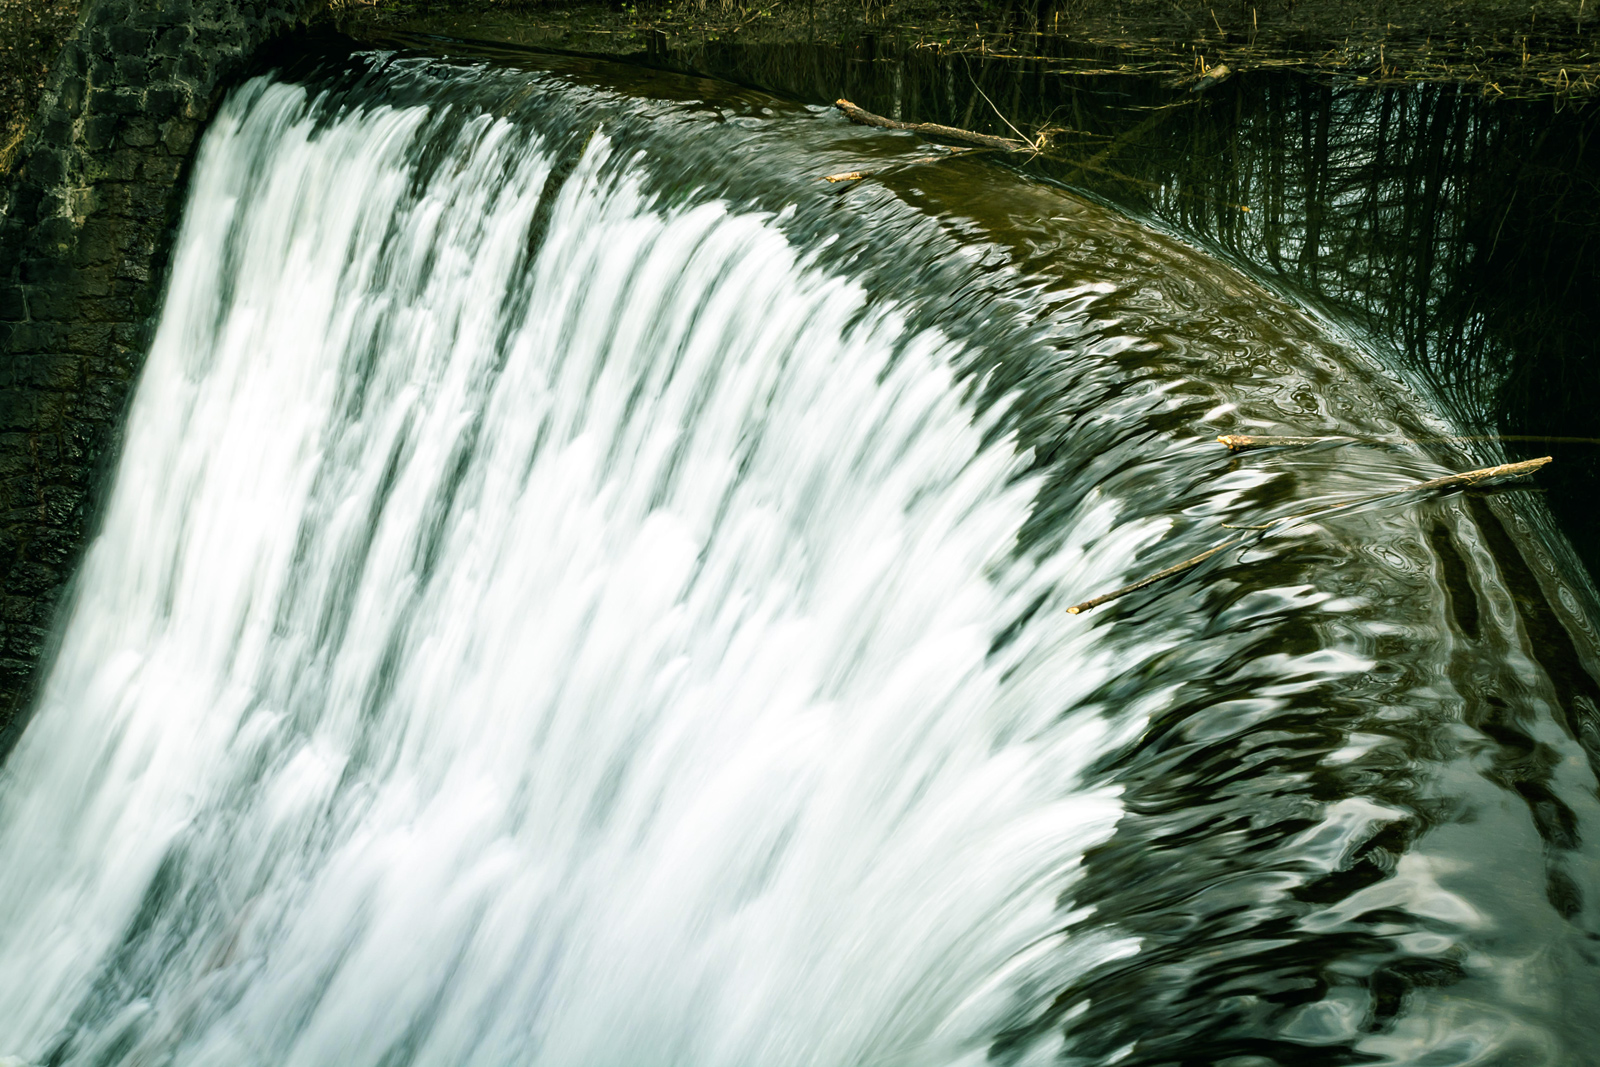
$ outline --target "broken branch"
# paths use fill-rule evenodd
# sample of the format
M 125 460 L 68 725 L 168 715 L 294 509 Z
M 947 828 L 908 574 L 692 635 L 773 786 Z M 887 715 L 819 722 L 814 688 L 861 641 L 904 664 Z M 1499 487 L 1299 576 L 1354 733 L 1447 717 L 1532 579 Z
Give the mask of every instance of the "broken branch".
M 1473 486 L 1480 483 L 1506 477 L 1517 477 L 1531 473 L 1551 463 L 1552 457 L 1547 456 L 1529 460 L 1499 465 L 1458 474 L 1445 476 L 1413 485 L 1402 492 L 1421 492 Z
M 1008 151 L 1026 151 L 1034 148 L 1026 142 L 933 123 L 909 123 L 889 118 L 866 111 L 849 101 L 841 98 L 835 104 L 851 121 L 860 124 L 888 129 L 908 131 L 931 137 L 958 141 Z
M 1304 447 L 1325 444 L 1406 444 L 1451 443 L 1483 441 L 1516 442 L 1534 442 L 1550 444 L 1600 444 L 1600 438 L 1572 437 L 1540 435 L 1500 435 L 1458 436 L 1431 438 L 1330 436 L 1309 437 L 1228 434 L 1215 439 L 1235 453 L 1270 447 Z
M 1066 609 L 1069 614 L 1078 614 L 1146 587 L 1159 581 L 1186 571 L 1227 548 L 1242 542 L 1244 538 L 1235 538 L 1129 585 L 1070 607 Z
M 913 158 L 876 170 L 842 172 L 822 176 L 821 180 L 831 183 L 862 180 L 870 176 L 887 173 L 914 166 L 942 161 L 976 150 L 972 149 L 951 148 L 944 154 Z
M 1216 440 L 1234 452 L 1248 451 L 1253 449 L 1271 447 L 1301 447 L 1327 443 L 1357 443 L 1357 438 L 1341 437 L 1310 437 L 1231 435 L 1219 436 Z

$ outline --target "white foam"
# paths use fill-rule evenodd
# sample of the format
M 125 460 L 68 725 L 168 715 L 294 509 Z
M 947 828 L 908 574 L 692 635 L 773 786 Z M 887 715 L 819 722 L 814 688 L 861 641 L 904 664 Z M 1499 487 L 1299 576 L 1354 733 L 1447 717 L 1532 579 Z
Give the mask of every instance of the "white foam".
M 498 119 L 468 122 L 449 167 L 411 194 L 420 109 L 350 113 L 314 129 L 301 89 L 256 83 L 226 106 L 203 146 L 159 330 L 140 384 L 109 514 L 38 713 L 0 784 L 0 1046 L 40 1056 L 63 1026 L 81 1027 L 75 1055 L 122 1040 L 119 1062 L 360 1066 L 407 1047 L 419 1063 L 729 1065 L 955 1063 L 983 1044 L 1024 977 L 1131 951 L 1115 940 L 1038 960 L 1080 853 L 1109 832 L 1120 805 L 1079 773 L 1128 726 L 1062 712 L 1105 668 L 1090 629 L 1051 609 L 997 657 L 991 639 L 1065 569 L 1090 565 L 1113 586 L 1133 544 L 1073 541 L 1037 573 L 1009 558 L 1035 486 L 1012 482 L 1009 446 L 987 448 L 951 383 L 952 342 L 934 332 L 911 336 L 892 308 L 801 260 L 769 219 L 714 203 L 672 210 L 651 204 L 629 176 L 602 178 L 603 133 L 562 188 L 537 265 L 524 270 L 526 233 L 551 164 L 537 140 Z

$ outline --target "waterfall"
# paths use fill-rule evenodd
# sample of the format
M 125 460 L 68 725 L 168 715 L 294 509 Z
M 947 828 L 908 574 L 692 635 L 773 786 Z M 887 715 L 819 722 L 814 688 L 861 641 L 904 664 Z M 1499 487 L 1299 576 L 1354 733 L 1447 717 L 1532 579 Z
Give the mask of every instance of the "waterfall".
M 559 186 L 546 143 L 484 115 L 460 125 L 447 167 L 419 186 L 414 164 L 425 108 L 361 110 L 320 127 L 302 87 L 257 83 L 231 100 L 203 148 L 162 319 L 130 418 L 126 455 L 39 718 L 8 769 L 3 847 L 7 855 L 1 1011 L 22 1049 L 73 1027 L 73 1063 L 121 1046 L 207 1064 L 452 1062 L 824 1064 L 952 1057 L 983 1035 L 990 986 L 1053 935 L 1053 906 L 1082 847 L 1104 837 L 1118 810 L 1112 791 L 1083 786 L 1077 770 L 1106 743 L 1104 721 L 1058 720 L 1045 675 L 1071 648 L 1064 615 L 1003 657 L 988 656 L 993 637 L 1051 578 L 1008 560 L 1032 492 L 1005 440 L 990 444 L 952 383 L 952 341 L 867 302 L 861 288 L 804 260 L 766 218 L 715 202 L 661 211 L 648 200 L 601 129 Z
M 259 78 L 233 93 L 205 137 L 102 528 L 85 561 L 38 710 L 0 782 L 0 1052 L 53 1064 L 710 1066 L 981 1064 L 1003 1046 L 1015 1057 L 1073 1054 L 1057 993 L 1140 956 L 1150 938 L 1077 898 L 1086 854 L 1135 824 L 1113 767 L 1153 720 L 1221 666 L 1247 682 L 1204 699 L 1221 722 L 1258 722 L 1374 667 L 1357 621 L 1295 651 L 1261 651 L 1285 619 L 1334 619 L 1357 603 L 1276 574 L 1216 616 L 1193 600 L 1119 626 L 1062 610 L 1185 554 L 1172 514 L 1228 516 L 1286 484 L 1272 472 L 1227 471 L 1158 424 L 1193 404 L 1136 367 L 1151 346 L 1131 334 L 1089 340 L 1102 283 L 1034 287 L 904 205 L 833 223 L 819 191 L 797 206 L 732 193 L 714 176 L 675 194 L 661 173 L 693 166 L 637 135 L 606 89 L 543 75 L 537 122 L 512 109 Z M 1263 870 L 1331 871 L 1402 810 L 1326 797 L 1294 809 L 1293 863 L 1262 846 Z M 1424 864 L 1409 882 L 1437 941 L 1406 951 L 1442 958 L 1480 918 Z M 884 282 L 871 257 L 928 256 L 968 309 L 945 320 Z M 1293 904 L 1271 872 L 1237 891 L 1260 916 Z M 759 118 L 720 117 L 730 137 L 764 138 Z M 1343 1033 L 1295 1016 L 1307 1048 Z M 380 75 L 426 82 L 426 63 Z

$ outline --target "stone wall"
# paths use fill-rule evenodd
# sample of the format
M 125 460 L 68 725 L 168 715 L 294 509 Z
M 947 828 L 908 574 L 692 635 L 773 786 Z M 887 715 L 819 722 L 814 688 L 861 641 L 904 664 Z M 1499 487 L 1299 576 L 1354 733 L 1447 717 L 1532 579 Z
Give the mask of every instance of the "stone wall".
M 52 61 L 75 28 L 80 7 L 79 0 L 0 0 L 0 175 L 8 174 L 27 125 L 27 119 L 35 109 Z
M 88 536 L 99 475 L 115 452 L 119 427 L 159 290 L 158 279 L 191 147 L 222 92 L 264 42 L 309 17 L 325 0 L 87 0 L 74 33 L 55 63 L 7 189 L 0 191 L 0 755 L 18 733 L 51 624 Z

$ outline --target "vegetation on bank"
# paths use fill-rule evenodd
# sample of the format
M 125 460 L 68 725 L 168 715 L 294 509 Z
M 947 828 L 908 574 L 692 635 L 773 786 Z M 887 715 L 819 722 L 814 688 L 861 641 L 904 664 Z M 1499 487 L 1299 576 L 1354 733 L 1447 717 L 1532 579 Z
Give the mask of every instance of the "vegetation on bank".
M 1190 77 L 1220 62 L 1237 71 L 1274 66 L 1371 82 L 1441 80 L 1467 83 L 1488 94 L 1582 97 L 1600 92 L 1600 0 L 1208 0 L 610 0 L 327 0 L 333 18 L 391 25 L 452 23 L 497 37 L 609 53 L 635 52 L 656 36 L 762 42 L 885 33 L 942 51 L 1048 59 L 1078 73 L 1109 71 Z M 0 0 L 0 174 L 10 170 L 50 67 L 75 24 L 82 0 Z
M 1600 0 L 1306 0 L 798 0 L 331 0 L 330 10 L 342 20 L 477 31 L 486 37 L 608 53 L 638 50 L 663 33 L 675 46 L 694 39 L 770 43 L 873 33 L 948 52 L 1043 58 L 1079 73 L 1108 71 L 1192 78 L 1218 62 L 1239 70 L 1278 68 L 1375 83 L 1442 81 L 1467 83 L 1489 95 L 1581 97 L 1600 91 Z

